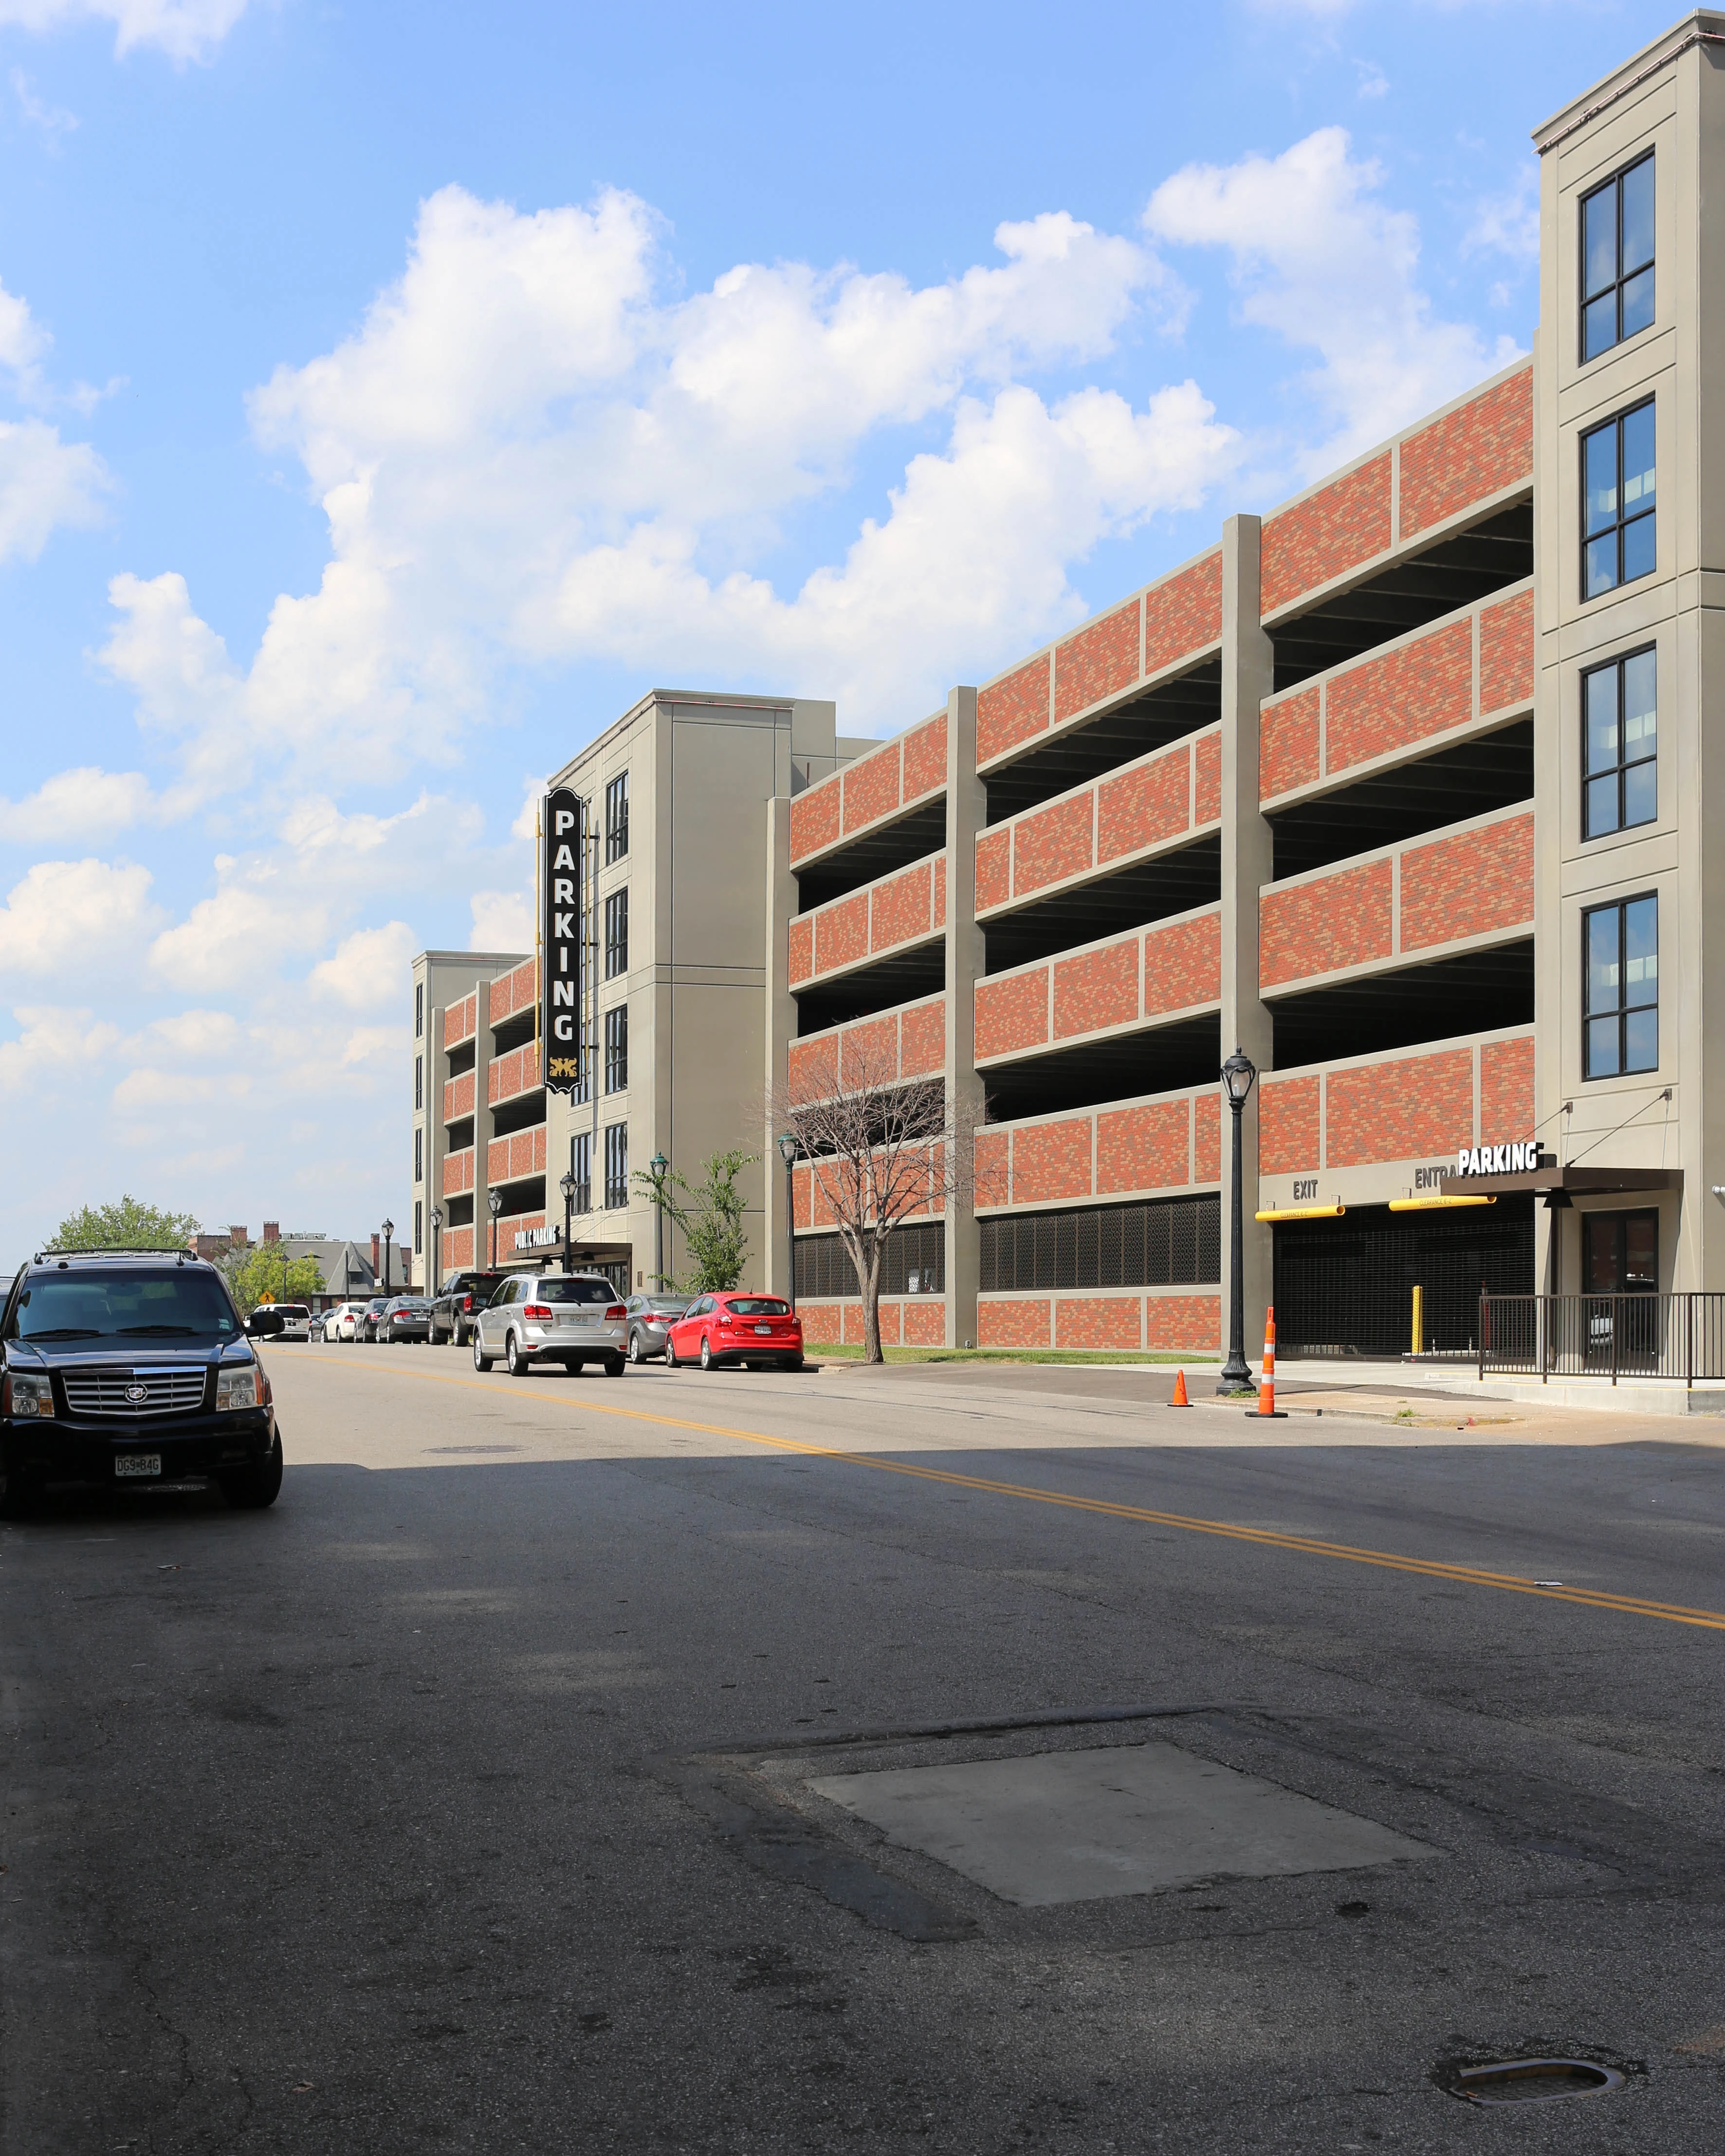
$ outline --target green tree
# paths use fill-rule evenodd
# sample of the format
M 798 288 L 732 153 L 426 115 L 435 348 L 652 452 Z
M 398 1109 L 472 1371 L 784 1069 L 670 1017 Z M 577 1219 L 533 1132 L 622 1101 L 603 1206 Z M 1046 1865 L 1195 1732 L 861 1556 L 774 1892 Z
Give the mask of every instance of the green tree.
M 261 1244 L 250 1246 L 240 1263 L 225 1269 L 229 1288 L 243 1314 L 248 1314 L 261 1302 L 300 1301 L 324 1290 L 326 1285 L 318 1262 L 310 1255 L 288 1260 L 285 1264 L 280 1245 Z
M 701 1165 L 702 1182 L 692 1185 L 676 1169 L 669 1170 L 662 1182 L 649 1171 L 636 1170 L 633 1178 L 654 1195 L 683 1235 L 691 1270 L 675 1284 L 678 1292 L 696 1295 L 732 1290 L 740 1283 L 747 1253 L 747 1240 L 742 1226 L 747 1202 L 737 1186 L 737 1177 L 759 1158 L 733 1150 L 713 1153 Z M 683 1195 L 673 1197 L 671 1185 Z
M 54 1240 L 61 1248 L 183 1248 L 199 1230 L 201 1223 L 191 1214 L 172 1213 L 141 1202 L 127 1193 L 116 1203 L 81 1208 L 60 1223 Z

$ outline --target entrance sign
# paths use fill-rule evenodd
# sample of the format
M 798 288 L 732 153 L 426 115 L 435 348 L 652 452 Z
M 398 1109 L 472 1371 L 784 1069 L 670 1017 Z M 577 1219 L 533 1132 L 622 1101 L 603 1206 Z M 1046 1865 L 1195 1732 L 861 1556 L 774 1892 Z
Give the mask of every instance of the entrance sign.
M 1536 1172 L 1543 1163 L 1540 1142 L 1534 1140 L 1457 1150 L 1455 1173 L 1457 1177 L 1510 1174 Z
M 581 1019 L 583 975 L 585 811 L 582 798 L 568 788 L 558 788 L 545 797 L 542 811 L 542 890 L 541 1038 L 546 1086 L 550 1091 L 575 1093 L 581 1085 L 583 1045 Z

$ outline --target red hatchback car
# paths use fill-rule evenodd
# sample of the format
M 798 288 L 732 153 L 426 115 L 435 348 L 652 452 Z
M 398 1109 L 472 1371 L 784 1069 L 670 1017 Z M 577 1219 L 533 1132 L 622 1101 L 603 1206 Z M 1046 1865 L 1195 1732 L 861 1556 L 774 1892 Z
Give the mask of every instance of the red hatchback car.
M 801 1369 L 803 1364 L 802 1322 L 785 1299 L 744 1291 L 700 1296 L 670 1328 L 665 1360 L 671 1368 L 697 1360 L 702 1370 L 740 1364 L 750 1368 Z

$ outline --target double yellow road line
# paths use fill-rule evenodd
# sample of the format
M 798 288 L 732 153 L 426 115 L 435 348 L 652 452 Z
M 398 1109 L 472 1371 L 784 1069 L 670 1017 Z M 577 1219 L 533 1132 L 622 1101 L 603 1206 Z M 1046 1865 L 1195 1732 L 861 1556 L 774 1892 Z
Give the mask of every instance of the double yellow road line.
M 1725 1630 L 1725 1613 L 1557 1584 L 1302 1536 L 1174 1513 L 908 1462 L 901 1459 L 832 1447 L 731 1426 L 594 1402 L 590 1398 L 535 1393 L 527 1397 L 586 1413 L 726 1439 L 768 1449 L 934 1483 L 956 1489 L 1224 1538 L 1309 1556 L 1363 1564 L 1457 1584 L 1485 1588 L 1690 1626 Z M 521 1395 L 518 1383 L 451 1376 L 420 1369 L 397 1368 L 393 1373 L 424 1381 Z

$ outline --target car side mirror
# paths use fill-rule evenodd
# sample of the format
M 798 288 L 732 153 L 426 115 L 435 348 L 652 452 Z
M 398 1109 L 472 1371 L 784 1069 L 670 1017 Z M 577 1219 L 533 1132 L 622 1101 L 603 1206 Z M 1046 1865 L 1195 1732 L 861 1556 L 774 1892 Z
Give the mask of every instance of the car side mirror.
M 273 1311 L 259 1310 L 254 1312 L 248 1320 L 244 1329 L 249 1337 L 258 1338 L 277 1337 L 285 1332 L 286 1320 L 280 1314 Z

